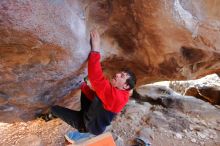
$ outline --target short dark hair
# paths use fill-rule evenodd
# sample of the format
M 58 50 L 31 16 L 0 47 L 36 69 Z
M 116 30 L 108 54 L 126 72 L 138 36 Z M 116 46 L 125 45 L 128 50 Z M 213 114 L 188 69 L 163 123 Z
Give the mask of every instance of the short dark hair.
M 122 71 L 128 74 L 129 76 L 129 77 L 126 81 L 126 82 L 129 86 L 129 89 L 127 90 L 130 90 L 134 88 L 136 84 L 136 75 L 133 73 L 135 72 L 133 72 L 129 69 L 123 69 Z

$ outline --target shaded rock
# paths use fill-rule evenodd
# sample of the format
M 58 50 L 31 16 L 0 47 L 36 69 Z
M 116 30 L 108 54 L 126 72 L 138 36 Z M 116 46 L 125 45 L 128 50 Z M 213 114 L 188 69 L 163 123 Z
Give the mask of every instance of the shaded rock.
M 218 121 L 220 120 L 219 116 L 220 112 L 219 109 L 209 103 L 191 96 L 183 96 L 176 93 L 167 87 L 164 87 L 156 85 L 147 85 L 139 88 L 137 90 L 140 94 L 143 101 L 149 101 L 153 100 L 155 105 L 155 103 L 158 103 L 154 106 L 161 105 L 164 107 L 158 109 L 153 107 L 151 110 L 156 110 L 150 114 L 146 116 L 146 122 L 151 126 L 155 127 L 159 129 L 166 129 L 174 132 L 175 133 L 180 133 L 186 130 L 185 134 L 182 137 L 185 135 L 189 138 L 193 137 L 194 138 L 200 137 L 200 139 L 207 139 L 207 132 L 203 133 L 204 129 L 203 127 L 209 127 L 214 129 L 219 127 Z M 198 134 L 201 135 L 196 134 L 196 131 L 203 132 Z M 187 116 L 195 117 L 197 118 L 190 118 Z M 174 136 L 180 138 L 181 136 Z M 197 141 L 191 140 L 196 143 Z M 187 114 L 188 116 L 184 115 Z M 187 130 L 192 130 L 190 131 Z
M 187 89 L 185 93 L 186 96 L 194 96 L 195 97 L 200 96 L 200 100 L 202 98 L 199 94 L 199 93 L 196 87 L 191 87 Z
M 147 101 L 151 103 L 152 104 L 158 104 L 168 108 L 172 108 L 177 109 L 181 111 L 184 111 L 188 109 L 192 109 L 192 108 L 196 103 L 199 105 L 205 102 L 200 101 L 188 96 L 183 96 L 179 94 L 178 94 L 168 87 L 160 85 L 156 85 L 148 84 L 150 85 L 145 85 L 138 88 L 137 87 L 137 92 L 140 94 L 142 102 L 143 101 Z M 200 108 L 199 106 L 196 107 Z
M 204 98 L 205 99 L 209 101 L 210 103 L 220 105 L 220 86 L 219 88 L 211 87 L 202 87 L 204 88 L 200 88 L 199 90 L 200 96 L 201 94 Z
M 185 95 L 192 96 L 196 97 L 197 98 L 201 99 L 205 101 L 207 101 L 213 104 L 220 105 L 220 89 L 219 89 L 215 87 L 201 87 L 197 88 L 195 87 L 191 87 L 187 89 L 185 93 Z
M 213 106 L 209 103 L 199 99 L 197 99 L 191 96 L 185 96 L 178 94 L 171 89 L 165 86 L 159 85 L 146 85 L 138 88 L 137 91 L 141 96 L 141 100 L 143 101 L 147 101 L 153 104 L 162 105 L 163 107 L 170 108 L 186 113 L 193 115 L 198 115 L 200 116 L 204 119 L 210 121 L 215 120 L 219 120 L 219 116 L 217 116 L 220 112 L 217 108 Z M 196 88 L 191 88 L 192 90 L 190 92 L 194 90 Z
M 166 106 L 164 105 L 163 104 L 163 98 L 166 98 L 172 96 L 172 97 L 175 96 L 179 96 L 178 94 L 168 87 L 167 86 L 157 85 L 150 84 L 148 85 L 141 86 L 135 90 L 137 91 L 139 96 L 137 100 L 139 101 L 148 102 L 152 104 L 161 105 Z

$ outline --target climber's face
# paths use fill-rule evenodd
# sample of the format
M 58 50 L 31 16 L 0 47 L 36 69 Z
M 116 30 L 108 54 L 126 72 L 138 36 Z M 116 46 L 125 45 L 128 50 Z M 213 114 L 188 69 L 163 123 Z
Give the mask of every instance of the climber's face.
M 125 72 L 122 71 L 122 72 L 117 73 L 112 77 L 111 82 L 113 86 L 117 88 L 122 90 L 126 90 L 129 89 L 129 86 L 126 81 L 127 81 L 127 80 L 130 76 Z

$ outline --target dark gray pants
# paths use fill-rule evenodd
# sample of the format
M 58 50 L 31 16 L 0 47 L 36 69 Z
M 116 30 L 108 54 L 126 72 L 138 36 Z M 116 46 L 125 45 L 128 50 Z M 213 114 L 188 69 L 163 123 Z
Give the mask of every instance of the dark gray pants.
M 64 107 L 58 106 L 57 105 L 52 107 L 51 110 L 52 114 L 57 117 L 61 119 L 67 123 L 68 124 L 77 129 L 81 132 L 88 132 L 85 127 L 85 124 L 83 118 L 84 113 L 88 112 L 88 110 L 91 104 L 91 102 L 81 91 L 81 110 L 79 111 L 75 111 Z

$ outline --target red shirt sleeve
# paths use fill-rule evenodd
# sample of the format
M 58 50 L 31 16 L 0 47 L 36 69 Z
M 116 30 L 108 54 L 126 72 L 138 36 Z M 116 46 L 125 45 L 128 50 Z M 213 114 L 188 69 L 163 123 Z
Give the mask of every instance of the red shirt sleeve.
M 104 108 L 110 111 L 115 112 L 120 112 L 127 102 L 128 100 L 129 92 L 125 90 L 120 90 L 112 86 L 110 82 L 105 77 L 102 70 L 100 62 L 100 53 L 96 52 L 91 52 L 89 56 L 88 67 L 88 76 L 91 83 L 93 89 L 95 90 L 96 94 L 102 102 L 104 106 Z
M 84 81 L 81 86 L 81 90 L 86 96 L 91 102 L 95 96 L 95 93 Z

